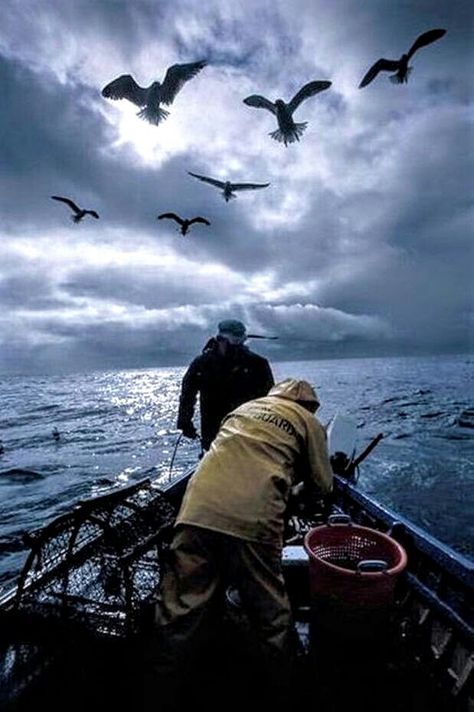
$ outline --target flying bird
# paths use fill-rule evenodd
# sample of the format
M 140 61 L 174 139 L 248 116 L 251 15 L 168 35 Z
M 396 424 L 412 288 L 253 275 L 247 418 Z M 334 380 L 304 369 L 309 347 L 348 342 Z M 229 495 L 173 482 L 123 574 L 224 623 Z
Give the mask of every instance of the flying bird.
M 292 117 L 293 113 L 303 101 L 327 89 L 331 86 L 332 82 L 328 81 L 312 81 L 303 86 L 295 95 L 288 104 L 281 99 L 277 99 L 274 103 L 262 96 L 258 95 L 251 95 L 242 101 L 247 105 L 253 107 L 266 109 L 276 116 L 279 128 L 276 131 L 269 133 L 272 138 L 287 145 L 299 140 L 307 126 L 307 122 L 299 123 L 295 123 Z
M 446 33 L 446 29 L 433 29 L 420 35 L 415 41 L 407 53 L 402 55 L 398 60 L 393 60 L 382 58 L 375 62 L 367 72 L 360 83 L 358 88 L 363 88 L 373 81 L 379 72 L 384 71 L 396 72 L 388 78 L 394 83 L 406 83 L 413 68 L 408 66 L 408 62 L 417 50 L 441 38 Z
M 200 223 L 210 225 L 210 222 L 206 219 L 202 217 L 198 216 L 191 219 L 190 220 L 182 218 L 173 212 L 160 214 L 157 219 L 165 219 L 167 218 L 175 220 L 180 226 L 180 231 L 183 236 L 187 233 L 190 226 L 194 223 Z
M 250 190 L 268 187 L 270 183 L 261 184 L 253 183 L 232 183 L 229 181 L 221 181 L 193 173 L 188 171 L 190 175 L 204 182 L 206 182 L 218 188 L 222 189 L 222 194 L 226 202 L 237 197 L 234 193 L 234 191 L 243 190 Z
M 51 196 L 52 199 L 62 202 L 66 204 L 71 208 L 74 213 L 70 218 L 76 223 L 78 223 L 88 214 L 97 219 L 100 217 L 97 212 L 93 210 L 87 210 L 79 208 L 71 199 L 59 196 Z
M 139 86 L 130 74 L 122 75 L 105 86 L 102 90 L 102 96 L 115 100 L 126 99 L 138 106 L 143 107 L 137 115 L 152 124 L 157 125 L 168 116 L 169 112 L 160 107 L 160 104 L 171 105 L 179 92 L 186 82 L 198 74 L 206 65 L 205 60 L 192 63 L 184 64 L 176 64 L 168 68 L 163 82 L 155 81 L 147 88 Z

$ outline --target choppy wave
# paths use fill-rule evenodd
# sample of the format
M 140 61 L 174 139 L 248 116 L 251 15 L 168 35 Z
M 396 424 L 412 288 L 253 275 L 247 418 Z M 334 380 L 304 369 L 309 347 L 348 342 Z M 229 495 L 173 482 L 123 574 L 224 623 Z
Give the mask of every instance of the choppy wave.
M 461 412 L 456 421 L 456 424 L 462 427 L 467 428 L 474 428 L 474 409 L 468 408 Z
M 44 479 L 45 475 L 35 471 L 21 468 L 11 468 L 11 469 L 0 471 L 0 486 L 2 482 L 12 481 L 12 480 L 18 483 L 25 484 L 39 480 Z

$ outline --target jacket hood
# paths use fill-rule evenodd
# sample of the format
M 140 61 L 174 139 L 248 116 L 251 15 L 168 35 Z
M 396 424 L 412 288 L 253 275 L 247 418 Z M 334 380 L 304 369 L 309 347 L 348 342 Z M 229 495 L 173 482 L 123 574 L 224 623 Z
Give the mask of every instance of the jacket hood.
M 297 402 L 311 403 L 315 405 L 316 409 L 319 405 L 319 400 L 316 392 L 313 388 L 307 381 L 288 378 L 274 385 L 270 390 L 268 394 L 270 396 L 277 396 Z

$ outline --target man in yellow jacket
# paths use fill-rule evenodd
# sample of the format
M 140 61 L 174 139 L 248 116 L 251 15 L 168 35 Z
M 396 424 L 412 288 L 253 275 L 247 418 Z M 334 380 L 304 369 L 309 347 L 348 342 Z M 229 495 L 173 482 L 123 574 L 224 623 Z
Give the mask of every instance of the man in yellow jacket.
M 292 488 L 303 481 L 325 495 L 331 491 L 333 477 L 328 455 L 325 430 L 313 415 L 319 405 L 316 393 L 307 382 L 290 378 L 275 385 L 266 396 L 245 403 L 226 416 L 215 439 L 190 480 L 175 525 L 175 531 L 170 551 L 170 564 L 161 581 L 161 596 L 157 611 L 157 623 L 168 648 L 180 658 L 180 649 L 192 644 L 202 632 L 217 594 L 228 584 L 235 586 L 258 639 L 264 670 L 269 675 L 270 689 L 281 690 L 289 670 L 292 633 L 291 611 L 282 572 L 282 553 L 285 513 Z

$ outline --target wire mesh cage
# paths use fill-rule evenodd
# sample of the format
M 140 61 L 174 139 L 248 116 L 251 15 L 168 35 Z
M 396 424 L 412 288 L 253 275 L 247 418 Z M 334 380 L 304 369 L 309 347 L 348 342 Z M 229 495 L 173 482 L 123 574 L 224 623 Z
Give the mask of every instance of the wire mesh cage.
M 13 611 L 39 623 L 46 621 L 53 631 L 74 627 L 78 630 L 99 636 L 128 637 L 137 631 L 143 606 L 154 598 L 159 583 L 163 548 L 166 544 L 176 513 L 166 496 L 147 479 L 129 487 L 80 503 L 71 513 L 58 518 L 45 527 L 27 535 L 27 542 L 31 548 L 19 580 L 15 597 L 10 607 Z

